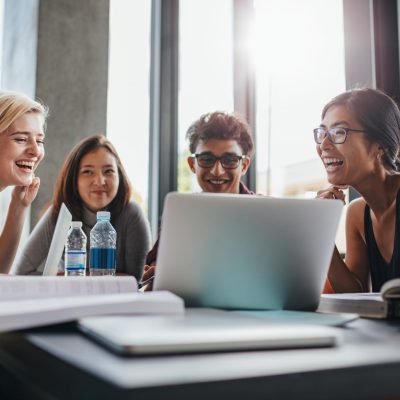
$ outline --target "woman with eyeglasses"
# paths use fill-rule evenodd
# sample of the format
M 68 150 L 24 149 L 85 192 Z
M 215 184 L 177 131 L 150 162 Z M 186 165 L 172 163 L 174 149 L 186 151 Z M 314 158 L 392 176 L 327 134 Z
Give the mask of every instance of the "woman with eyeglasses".
M 22 93 L 1 91 L 0 96 L 0 192 L 13 185 L 8 211 L 0 237 L 0 273 L 8 273 L 16 254 L 26 216 L 30 205 L 35 198 L 39 189 L 40 181 L 35 175 L 35 171 L 44 156 L 44 149 L 45 123 L 47 115 L 47 108 L 39 102 L 31 99 Z
M 325 167 L 330 187 L 317 193 L 317 198 L 345 200 L 344 188 L 353 187 L 361 196 L 348 205 L 346 222 L 346 256 L 344 262 L 335 248 L 328 274 L 329 282 L 334 292 L 361 292 L 370 291 L 377 292 L 386 281 L 400 276 L 400 161 L 399 157 L 400 143 L 400 114 L 398 106 L 390 97 L 380 91 L 372 89 L 355 89 L 339 95 L 331 100 L 323 109 L 321 126 L 313 131 L 318 153 Z
M 44 265 L 50 246 L 61 204 L 65 203 L 72 214 L 73 220 L 82 221 L 85 234 L 89 238 L 91 229 L 95 225 L 97 211 L 108 210 L 111 214 L 111 221 L 117 233 L 116 266 L 116 273 L 128 274 L 140 279 L 150 242 L 150 231 L 148 222 L 139 204 L 131 199 L 132 195 L 132 189 L 124 168 L 116 150 L 110 141 L 104 135 L 94 135 L 84 139 L 75 146 L 68 155 L 60 172 L 57 180 L 51 205 L 36 226 L 31 234 L 20 258 L 16 264 L 16 274 L 35 274 L 42 273 Z M 63 270 L 63 259 L 59 265 L 60 274 Z M 87 245 L 89 251 L 89 239 Z

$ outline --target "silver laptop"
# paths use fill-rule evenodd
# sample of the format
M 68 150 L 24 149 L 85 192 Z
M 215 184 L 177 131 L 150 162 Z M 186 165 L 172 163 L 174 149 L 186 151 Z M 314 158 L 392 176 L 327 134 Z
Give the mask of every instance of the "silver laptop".
M 343 205 L 339 200 L 267 198 L 262 196 L 215 194 L 206 193 L 192 194 L 170 193 L 166 198 L 164 209 L 154 286 L 154 290 L 170 290 L 183 298 L 187 306 L 215 307 L 229 309 L 271 309 L 316 310 L 332 255 L 337 228 Z
M 71 224 L 72 219 L 72 215 L 64 203 L 62 203 L 60 209 L 52 239 L 48 255 L 44 266 L 43 275 L 57 275 L 58 269 L 58 265 L 61 259 L 67 236 L 69 228 Z
M 236 313 L 213 309 L 203 309 L 198 308 L 189 310 L 182 316 L 175 316 L 151 315 L 86 317 L 78 320 L 78 328 L 113 351 L 127 355 L 136 355 L 215 351 L 312 347 L 335 346 L 340 340 L 342 334 L 333 328 L 311 325 L 297 323 L 291 325 L 263 319 L 245 316 Z

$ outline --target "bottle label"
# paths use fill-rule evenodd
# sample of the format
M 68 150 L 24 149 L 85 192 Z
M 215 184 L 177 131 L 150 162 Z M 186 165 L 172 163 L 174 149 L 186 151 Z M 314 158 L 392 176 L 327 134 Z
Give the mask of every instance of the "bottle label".
M 65 254 L 65 270 L 70 271 L 85 270 L 86 266 L 86 252 L 84 251 L 72 250 L 68 250 Z
M 116 248 L 90 248 L 90 269 L 116 269 Z

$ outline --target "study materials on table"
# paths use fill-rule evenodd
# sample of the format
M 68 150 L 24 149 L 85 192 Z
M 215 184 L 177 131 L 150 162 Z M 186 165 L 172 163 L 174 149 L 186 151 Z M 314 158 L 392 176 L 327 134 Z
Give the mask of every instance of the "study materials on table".
M 396 278 L 386 282 L 382 287 L 380 293 L 354 293 L 332 294 L 322 294 L 319 306 L 317 311 L 324 312 L 341 312 L 356 313 L 363 317 L 372 318 L 400 318 L 400 279 Z
M 179 315 L 184 313 L 184 304 L 182 299 L 175 295 L 166 291 L 139 293 L 137 289 L 137 282 L 135 278 L 130 276 L 69 277 L 35 276 L 2 276 L 0 280 L 0 332 L 12 330 L 36 327 L 50 324 L 68 322 L 84 316 L 130 314 L 158 314 Z

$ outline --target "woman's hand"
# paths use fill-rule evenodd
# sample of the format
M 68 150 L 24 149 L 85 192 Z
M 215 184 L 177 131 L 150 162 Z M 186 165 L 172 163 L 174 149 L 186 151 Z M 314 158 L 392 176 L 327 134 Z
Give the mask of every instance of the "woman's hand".
M 12 195 L 12 201 L 15 203 L 20 205 L 24 207 L 28 207 L 33 201 L 36 197 L 40 184 L 40 179 L 37 177 L 33 177 L 31 184 L 28 186 L 17 186 L 13 188 Z
M 345 199 L 346 193 L 345 195 L 344 190 L 348 188 L 348 186 L 343 186 L 331 185 L 331 186 L 325 189 L 318 191 L 317 194 L 316 198 L 327 199 L 337 199 L 342 200 L 344 204 L 345 203 Z

